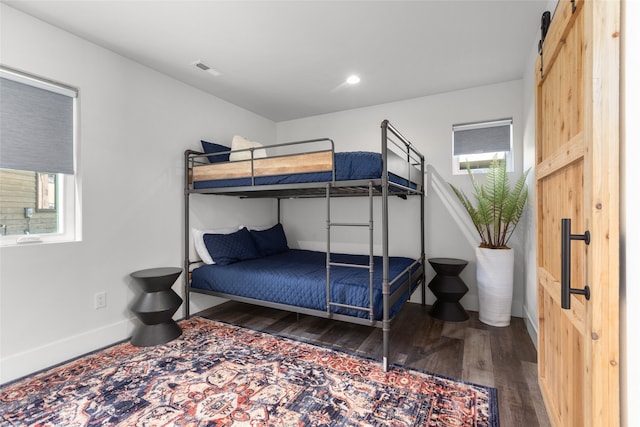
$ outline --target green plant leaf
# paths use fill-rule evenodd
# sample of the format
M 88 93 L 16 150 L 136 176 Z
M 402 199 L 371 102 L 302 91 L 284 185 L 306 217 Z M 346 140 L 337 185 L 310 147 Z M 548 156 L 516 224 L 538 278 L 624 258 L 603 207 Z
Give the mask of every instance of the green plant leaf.
M 479 212 L 473 205 L 466 195 L 450 183 L 450 186 L 458 198 L 469 215 L 474 225 L 480 236 L 483 243 L 485 242 L 484 229 L 478 224 L 482 224 L 481 216 Z
M 467 168 L 468 174 L 473 185 L 475 206 L 463 192 L 450 183 L 450 186 L 468 213 L 481 239 L 480 247 L 499 248 L 505 247 L 522 215 L 528 195 L 526 180 L 529 170 L 525 171 L 520 177 L 512 189 L 510 187 L 505 160 L 494 157 L 490 165 L 484 184 L 479 183 L 468 166 Z

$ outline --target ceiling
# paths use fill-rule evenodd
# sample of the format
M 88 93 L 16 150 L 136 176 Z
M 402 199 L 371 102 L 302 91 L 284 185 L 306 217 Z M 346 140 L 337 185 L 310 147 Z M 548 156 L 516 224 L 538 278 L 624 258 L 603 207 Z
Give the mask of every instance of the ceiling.
M 527 60 L 539 36 L 540 17 L 549 0 L 344 1 L 314 0 L 282 1 L 152 1 L 57 1 L 3 0 L 6 4 L 177 79 L 276 122 L 423 96 L 522 78 Z M 217 77 L 194 66 L 198 59 L 221 73 Z M 361 77 L 361 84 L 350 86 L 343 82 L 353 72 Z

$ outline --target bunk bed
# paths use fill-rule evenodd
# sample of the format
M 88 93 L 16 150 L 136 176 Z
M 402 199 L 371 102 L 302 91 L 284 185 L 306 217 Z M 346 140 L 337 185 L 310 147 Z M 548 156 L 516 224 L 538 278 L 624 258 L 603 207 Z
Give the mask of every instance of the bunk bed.
M 425 301 L 424 186 L 424 156 L 386 119 L 381 125 L 381 153 L 360 152 L 336 153 L 333 140 L 325 138 L 278 144 L 262 148 L 250 147 L 238 151 L 215 150 L 204 153 L 192 150 L 185 151 L 184 198 L 184 240 L 185 294 L 185 318 L 189 317 L 190 293 L 200 293 L 284 310 L 381 328 L 383 336 L 383 368 L 387 370 L 389 361 L 390 331 L 393 318 L 417 287 L 421 286 L 423 305 Z M 204 235 L 205 242 L 215 260 L 212 264 L 193 259 L 190 241 L 190 198 L 194 193 L 247 198 L 277 198 L 277 225 L 265 230 L 240 227 L 235 231 Z M 293 198 L 324 198 L 326 202 L 326 251 L 320 252 L 289 248 L 280 222 L 281 200 Z M 389 256 L 389 197 L 419 197 L 420 220 L 416 232 L 421 238 L 420 254 L 414 258 Z M 331 230 L 341 227 L 364 227 L 369 229 L 369 254 L 343 254 L 331 252 Z M 332 222 L 331 200 L 337 197 L 368 197 L 368 221 L 353 223 Z M 381 197 L 381 219 L 375 229 L 381 233 L 382 253 L 374 256 L 374 202 L 375 197 Z M 233 247 L 232 253 L 222 248 Z

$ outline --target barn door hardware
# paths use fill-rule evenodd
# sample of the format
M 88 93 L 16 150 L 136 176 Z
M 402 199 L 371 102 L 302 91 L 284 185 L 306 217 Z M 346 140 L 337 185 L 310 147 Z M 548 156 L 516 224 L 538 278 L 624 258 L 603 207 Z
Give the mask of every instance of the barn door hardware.
M 581 234 L 571 234 L 571 219 L 563 218 L 561 225 L 561 305 L 563 309 L 571 309 L 570 294 L 584 295 L 588 301 L 590 298 L 590 287 L 587 285 L 582 289 L 571 288 L 571 240 L 583 240 L 587 246 L 590 242 L 590 233 L 588 230 Z
M 545 40 L 550 25 L 551 19 L 551 15 L 550 11 L 544 11 L 541 17 L 541 38 L 543 42 Z
M 542 50 L 543 44 L 543 40 L 541 39 L 538 44 L 538 49 L 540 57 L 540 74 L 542 78 L 544 76 L 543 71 L 543 55 Z
M 542 51 L 543 47 L 543 43 L 545 39 L 550 25 L 551 19 L 551 15 L 549 11 L 544 11 L 541 17 L 541 38 L 538 44 L 538 51 L 540 55 L 541 59 L 541 64 L 540 69 L 541 77 L 543 74 L 543 55 Z

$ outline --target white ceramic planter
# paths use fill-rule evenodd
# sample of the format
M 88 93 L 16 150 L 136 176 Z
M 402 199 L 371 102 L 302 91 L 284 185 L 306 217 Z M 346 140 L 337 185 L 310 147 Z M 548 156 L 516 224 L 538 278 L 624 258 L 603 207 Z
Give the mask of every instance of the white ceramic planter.
M 510 325 L 512 295 L 513 295 L 514 252 L 510 249 L 490 249 L 477 247 L 476 252 L 476 274 L 479 297 L 479 321 L 492 326 L 504 327 Z

